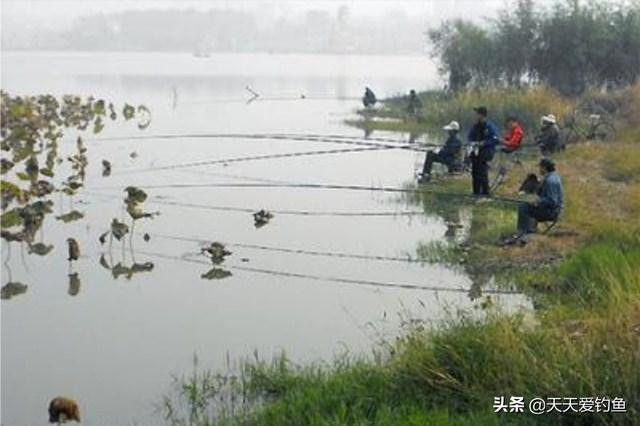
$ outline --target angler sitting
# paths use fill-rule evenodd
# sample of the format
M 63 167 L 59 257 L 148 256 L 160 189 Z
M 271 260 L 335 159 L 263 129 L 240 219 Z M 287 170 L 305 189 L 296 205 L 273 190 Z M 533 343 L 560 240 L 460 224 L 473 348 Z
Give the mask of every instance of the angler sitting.
M 537 232 L 537 222 L 556 221 L 562 211 L 564 199 L 564 192 L 561 178 L 556 171 L 555 163 L 551 160 L 545 158 L 540 161 L 539 165 L 539 169 L 542 176 L 542 180 L 537 191 L 538 199 L 537 203 L 522 203 L 518 209 L 518 235 L 521 236 Z
M 520 148 L 523 138 L 524 132 L 517 118 L 512 116 L 507 119 L 507 134 L 505 135 L 501 149 L 502 152 L 507 153 L 512 153 Z
M 460 161 L 462 145 L 462 141 L 458 137 L 460 126 L 457 121 L 453 121 L 442 128 L 448 133 L 448 138 L 443 146 L 438 152 L 428 151 L 424 163 L 422 172 L 419 177 L 419 183 L 429 182 L 433 163 L 440 163 L 447 166 L 449 172 L 453 172 L 456 168 L 461 166 Z
M 561 140 L 561 134 L 559 126 L 557 124 L 555 115 L 551 114 L 541 117 L 541 128 L 539 133 L 535 139 L 536 143 L 540 148 L 542 154 L 547 155 L 551 154 L 563 148 Z

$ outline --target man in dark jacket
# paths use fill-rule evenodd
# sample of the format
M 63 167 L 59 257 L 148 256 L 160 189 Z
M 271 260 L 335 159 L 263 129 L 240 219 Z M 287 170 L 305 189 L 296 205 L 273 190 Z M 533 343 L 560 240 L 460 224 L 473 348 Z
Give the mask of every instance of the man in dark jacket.
M 553 221 L 557 219 L 563 209 L 564 199 L 564 192 L 561 178 L 556 171 L 555 163 L 549 159 L 542 159 L 539 164 L 539 171 L 543 177 L 538 192 L 538 201 L 535 203 L 524 203 L 519 206 L 518 211 L 518 231 L 519 235 L 523 235 L 537 232 L 537 221 Z
M 500 142 L 497 128 L 494 123 L 487 119 L 488 112 L 486 107 L 481 106 L 473 109 L 477 115 L 477 122 L 468 133 L 468 140 L 470 144 L 471 153 L 469 155 L 471 161 L 473 194 L 479 196 L 489 196 L 489 162 L 493 159 L 496 147 Z
M 448 133 L 448 138 L 444 145 L 437 153 L 433 151 L 428 151 L 424 163 L 422 173 L 419 179 L 420 183 L 428 182 L 430 179 L 431 170 L 434 163 L 439 163 L 447 165 L 449 171 L 453 171 L 460 158 L 462 143 L 458 136 L 458 134 L 460 127 L 458 121 L 453 121 L 442 128 Z
M 417 95 L 416 90 L 410 90 L 408 102 L 407 107 L 407 111 L 410 116 L 414 117 L 418 117 L 423 106 L 422 102 Z
M 365 108 L 373 107 L 377 103 L 377 99 L 375 94 L 369 87 L 365 87 L 365 93 L 362 100 L 363 104 Z

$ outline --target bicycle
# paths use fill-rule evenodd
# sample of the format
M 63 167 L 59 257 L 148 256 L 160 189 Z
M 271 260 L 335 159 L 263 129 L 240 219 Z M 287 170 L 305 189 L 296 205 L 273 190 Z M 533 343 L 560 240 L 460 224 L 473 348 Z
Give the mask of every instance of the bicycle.
M 591 114 L 587 117 L 575 110 L 572 115 L 569 116 L 561 130 L 564 135 L 565 144 L 574 143 L 582 140 L 591 141 L 609 142 L 615 139 L 617 133 L 612 121 L 600 114 Z

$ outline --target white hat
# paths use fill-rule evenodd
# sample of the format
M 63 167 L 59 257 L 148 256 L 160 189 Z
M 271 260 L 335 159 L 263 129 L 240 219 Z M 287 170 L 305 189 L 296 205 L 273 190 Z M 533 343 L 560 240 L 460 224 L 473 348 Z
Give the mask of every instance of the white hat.
M 456 121 L 451 121 L 450 123 L 443 127 L 443 130 L 447 131 L 456 130 L 454 131 L 458 131 L 460 130 L 460 126 L 458 122 Z
M 556 124 L 556 118 L 554 114 L 550 114 L 543 116 L 541 119 L 542 122 L 547 122 L 552 124 Z

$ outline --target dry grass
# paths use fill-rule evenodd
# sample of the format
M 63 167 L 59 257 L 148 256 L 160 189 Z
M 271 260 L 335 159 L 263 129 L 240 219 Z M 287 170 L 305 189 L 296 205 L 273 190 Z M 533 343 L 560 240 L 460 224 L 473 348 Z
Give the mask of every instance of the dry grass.
M 381 108 L 371 111 L 360 111 L 361 119 L 347 121 L 348 125 L 370 130 L 383 130 L 419 133 L 428 133 L 453 120 L 459 121 L 464 128 L 468 128 L 475 120 L 474 106 L 485 105 L 489 110 L 491 119 L 501 127 L 508 117 L 513 115 L 517 116 L 527 130 L 538 129 L 540 116 L 553 113 L 561 120 L 578 106 L 575 101 L 562 96 L 553 90 L 545 87 L 537 87 L 528 89 L 499 89 L 462 91 L 454 94 L 447 94 L 437 91 L 423 92 L 419 94 L 424 106 L 421 112 L 421 120 L 407 119 L 406 106 L 406 98 L 402 97 L 387 99 Z

